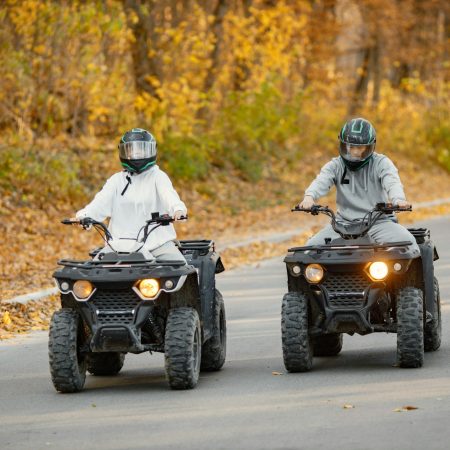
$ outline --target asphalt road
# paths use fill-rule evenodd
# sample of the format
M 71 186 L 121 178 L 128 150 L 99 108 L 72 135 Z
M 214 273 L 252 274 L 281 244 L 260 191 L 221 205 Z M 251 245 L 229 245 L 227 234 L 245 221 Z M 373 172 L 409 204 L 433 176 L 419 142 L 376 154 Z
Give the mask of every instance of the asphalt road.
M 147 449 L 358 449 L 450 449 L 450 275 L 449 217 L 428 222 L 441 257 L 435 267 L 440 282 L 443 305 L 443 344 L 439 351 L 426 354 L 424 367 L 420 369 L 401 369 L 394 367 L 396 355 L 396 335 L 345 336 L 343 352 L 335 358 L 315 358 L 312 372 L 304 374 L 286 374 L 282 360 L 280 330 L 280 307 L 286 281 L 281 257 L 256 266 L 227 272 L 219 276 L 219 286 L 225 297 L 228 319 L 228 359 L 221 372 L 202 374 L 197 388 L 190 391 L 170 391 L 165 381 L 162 355 L 128 355 L 122 372 L 116 377 L 88 377 L 85 390 L 78 394 L 57 394 L 51 383 L 48 368 L 46 333 L 37 333 L 0 343 L 0 449 Z M 394 411 L 405 406 L 413 406 L 419 409 L 401 412 Z

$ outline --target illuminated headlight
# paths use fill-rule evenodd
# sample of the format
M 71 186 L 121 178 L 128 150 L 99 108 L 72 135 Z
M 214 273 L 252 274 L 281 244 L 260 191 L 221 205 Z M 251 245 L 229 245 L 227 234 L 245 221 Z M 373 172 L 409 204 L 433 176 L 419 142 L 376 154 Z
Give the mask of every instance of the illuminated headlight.
M 159 290 L 159 284 L 158 280 L 154 279 L 144 279 L 139 282 L 138 288 L 143 297 L 148 298 L 150 299 L 155 297 L 158 294 Z
M 79 280 L 74 283 L 73 288 L 73 292 L 75 296 L 76 297 L 83 300 L 88 298 L 92 293 L 94 289 L 93 285 L 88 281 L 86 280 Z
M 305 276 L 307 280 L 311 283 L 319 283 L 322 279 L 324 275 L 324 271 L 321 265 L 317 264 L 311 264 L 306 267 L 305 272 Z
M 382 280 L 387 277 L 388 271 L 388 267 L 386 263 L 382 262 L 372 262 L 369 268 L 369 273 L 372 279 L 375 280 Z

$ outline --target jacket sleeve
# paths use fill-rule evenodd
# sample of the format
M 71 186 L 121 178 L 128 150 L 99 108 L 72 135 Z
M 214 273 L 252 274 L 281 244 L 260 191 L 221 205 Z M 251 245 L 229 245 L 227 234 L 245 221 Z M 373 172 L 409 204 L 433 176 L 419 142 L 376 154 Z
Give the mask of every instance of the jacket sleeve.
M 114 176 L 109 178 L 101 190 L 97 193 L 92 201 L 84 208 L 80 210 L 76 213 L 76 217 L 79 218 L 89 217 L 95 220 L 100 221 L 104 221 L 106 218 L 111 217 L 112 207 L 114 197 L 116 189 L 116 184 Z
M 167 213 L 172 216 L 177 211 L 182 211 L 186 216 L 187 212 L 186 205 L 181 200 L 178 194 L 173 187 L 170 179 L 167 174 L 162 171 L 160 171 L 158 175 L 156 186 L 159 198 L 162 204 L 164 210 L 163 212 Z
M 406 198 L 402 184 L 396 167 L 392 161 L 386 157 L 380 162 L 379 171 L 379 175 L 381 183 L 383 188 L 387 193 L 390 200 L 395 204 L 402 200 L 406 200 Z
M 323 166 L 320 172 L 314 180 L 306 190 L 304 194 L 310 196 L 316 201 L 321 197 L 328 193 L 331 188 L 336 182 L 336 161 L 332 160 Z

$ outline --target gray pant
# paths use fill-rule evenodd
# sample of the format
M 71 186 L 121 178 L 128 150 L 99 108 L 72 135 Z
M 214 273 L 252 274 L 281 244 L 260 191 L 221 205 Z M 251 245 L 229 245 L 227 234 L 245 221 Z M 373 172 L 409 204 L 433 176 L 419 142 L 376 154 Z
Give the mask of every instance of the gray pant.
M 186 262 L 185 258 L 179 249 L 178 249 L 173 241 L 169 241 L 161 246 L 156 248 L 151 251 L 154 257 L 163 261 L 175 261 Z
M 162 245 L 152 250 L 151 251 L 144 247 L 139 251 L 144 255 L 146 259 L 151 260 L 156 258 L 162 261 L 175 261 L 187 263 L 180 250 L 178 249 L 173 241 L 168 241 Z M 100 253 L 110 253 L 114 251 L 108 246 L 105 246 Z M 95 258 L 97 260 L 98 258 L 98 254 Z
M 369 231 L 368 235 L 373 242 L 381 244 L 391 242 L 408 241 L 412 242 L 412 249 L 419 254 L 420 252 L 418 245 L 413 235 L 403 226 L 390 220 L 378 221 Z M 330 238 L 334 239 L 341 236 L 332 229 L 331 224 L 328 224 L 321 230 L 307 241 L 307 245 L 325 245 L 325 238 Z

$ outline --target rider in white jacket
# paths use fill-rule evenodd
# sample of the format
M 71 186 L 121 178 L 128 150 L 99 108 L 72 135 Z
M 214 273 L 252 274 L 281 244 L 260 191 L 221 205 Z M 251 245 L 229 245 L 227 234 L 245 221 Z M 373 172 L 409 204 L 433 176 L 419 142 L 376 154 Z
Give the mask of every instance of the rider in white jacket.
M 124 134 L 120 141 L 119 148 L 120 159 L 125 171 L 117 173 L 109 178 L 101 190 L 87 206 L 76 213 L 76 219 L 88 217 L 101 222 L 110 217 L 109 229 L 113 237 L 110 247 L 123 249 L 134 243 L 139 231 L 151 217 L 151 213 L 167 214 L 178 220 L 187 214 L 187 210 L 174 188 L 167 174 L 156 165 L 157 144 L 154 138 L 148 131 L 137 128 Z M 148 258 L 154 257 L 165 260 L 184 260 L 183 256 L 173 242 L 176 238 L 175 228 L 171 225 L 158 227 L 150 234 L 142 250 Z M 106 247 L 104 251 L 111 251 Z

